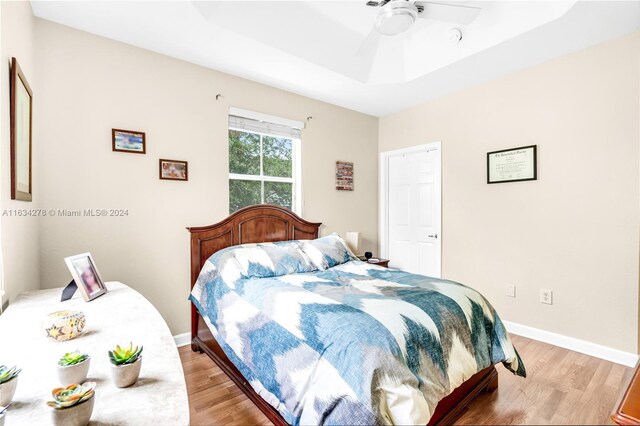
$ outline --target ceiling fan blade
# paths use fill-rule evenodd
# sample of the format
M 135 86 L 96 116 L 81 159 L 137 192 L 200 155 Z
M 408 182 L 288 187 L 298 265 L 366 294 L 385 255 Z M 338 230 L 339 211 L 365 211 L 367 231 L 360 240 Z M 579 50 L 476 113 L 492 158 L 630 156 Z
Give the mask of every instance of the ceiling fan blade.
M 466 25 L 475 20 L 482 10 L 480 7 L 460 5 L 456 4 L 422 1 L 417 1 L 413 4 L 419 8 L 424 8 L 418 16 L 422 18 L 427 18 L 452 23 Z
M 381 7 L 387 4 L 390 0 L 384 0 L 376 1 L 374 0 L 370 0 L 366 2 L 366 6 L 379 7 Z
M 355 55 L 358 56 L 373 56 L 377 50 L 379 46 L 381 35 L 375 28 L 372 28 L 368 35 L 365 38 L 363 42 L 357 51 Z

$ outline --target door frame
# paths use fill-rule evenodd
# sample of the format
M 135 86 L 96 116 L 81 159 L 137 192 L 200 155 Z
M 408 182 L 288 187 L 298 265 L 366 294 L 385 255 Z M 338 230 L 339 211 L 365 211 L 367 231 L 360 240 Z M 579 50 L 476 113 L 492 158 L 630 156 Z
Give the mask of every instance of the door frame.
M 437 263 L 437 273 L 436 278 L 440 278 L 442 271 L 442 249 L 443 245 L 442 240 L 442 145 L 440 140 L 434 142 L 395 150 L 382 152 L 379 155 L 379 233 L 380 257 L 387 259 L 388 253 L 388 233 L 389 229 L 387 220 L 388 216 L 388 202 L 389 195 L 388 180 L 388 162 L 390 157 L 406 154 L 411 154 L 421 152 L 437 151 L 438 155 L 436 160 L 440 173 L 440 185 L 436 186 L 437 192 L 436 198 L 440 198 L 440 207 L 437 211 L 439 222 L 439 228 L 437 231 L 439 242 L 440 259 Z M 392 263 L 394 259 L 390 259 Z

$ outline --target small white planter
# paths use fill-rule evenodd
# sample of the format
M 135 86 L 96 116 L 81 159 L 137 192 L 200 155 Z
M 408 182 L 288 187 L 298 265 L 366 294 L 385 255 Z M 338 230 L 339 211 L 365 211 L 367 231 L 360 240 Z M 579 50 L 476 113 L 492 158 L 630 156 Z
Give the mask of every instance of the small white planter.
M 0 384 L 0 407 L 4 407 L 8 406 L 11 402 L 16 391 L 19 376 L 17 376 L 7 382 Z
M 116 387 L 120 388 L 124 388 L 133 385 L 137 380 L 139 376 L 141 368 L 142 361 L 142 357 L 139 357 L 134 363 L 130 364 L 126 364 L 117 366 L 111 363 L 110 363 L 112 379 Z
M 86 401 L 68 408 L 60 409 L 51 408 L 51 419 L 54 426 L 86 426 L 89 422 L 94 408 L 95 392 L 92 397 Z
M 85 381 L 88 375 L 90 364 L 91 357 L 89 357 L 80 363 L 68 366 L 57 366 L 57 372 L 59 381 L 62 386 L 67 386 L 74 383 L 81 384 Z

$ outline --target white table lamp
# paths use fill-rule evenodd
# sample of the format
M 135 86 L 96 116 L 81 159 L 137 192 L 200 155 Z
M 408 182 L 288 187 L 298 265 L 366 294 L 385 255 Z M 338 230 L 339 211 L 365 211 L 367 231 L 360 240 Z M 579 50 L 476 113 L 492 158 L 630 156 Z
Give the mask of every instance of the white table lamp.
M 346 233 L 346 237 L 345 240 L 348 246 L 354 254 L 358 255 L 359 251 L 358 253 L 360 242 L 360 232 L 349 231 Z

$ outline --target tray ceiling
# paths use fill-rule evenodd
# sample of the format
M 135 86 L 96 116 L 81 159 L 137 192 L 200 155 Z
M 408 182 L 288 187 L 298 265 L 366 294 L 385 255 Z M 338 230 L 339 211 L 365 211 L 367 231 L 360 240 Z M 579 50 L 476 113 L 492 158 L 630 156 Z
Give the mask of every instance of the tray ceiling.
M 475 1 L 447 2 L 481 7 L 483 12 L 469 25 L 458 25 L 428 18 L 420 19 L 406 32 L 397 36 L 379 37 L 377 48 L 363 54 L 358 51 L 371 31 L 378 8 L 367 7 L 364 1 L 234 1 L 212 2 L 170 1 L 31 1 L 35 16 L 92 33 L 372 115 L 384 115 L 542 62 L 585 47 L 640 29 L 640 1 Z M 463 38 L 458 44 L 449 40 L 449 31 L 455 28 L 462 30 Z

